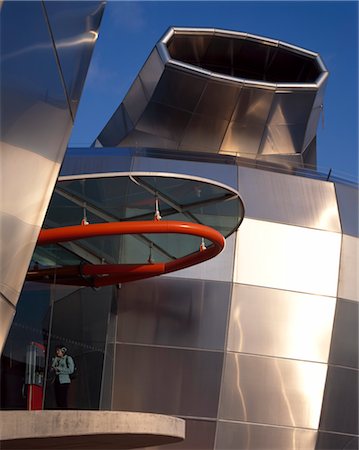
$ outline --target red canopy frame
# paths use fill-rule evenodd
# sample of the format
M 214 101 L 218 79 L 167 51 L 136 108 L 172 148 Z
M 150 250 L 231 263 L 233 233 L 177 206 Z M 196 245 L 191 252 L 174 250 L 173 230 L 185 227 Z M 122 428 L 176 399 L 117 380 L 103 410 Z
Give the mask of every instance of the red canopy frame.
M 225 245 L 225 240 L 221 233 L 207 226 L 189 222 L 171 221 L 130 221 L 128 222 L 115 222 L 95 224 L 71 226 L 59 228 L 41 230 L 37 244 L 39 246 L 100 236 L 132 234 L 181 234 L 197 236 L 211 241 L 213 243 L 208 248 L 200 249 L 196 252 L 169 262 L 161 263 L 133 264 L 104 264 L 98 265 L 84 264 L 54 268 L 33 270 L 29 271 L 26 280 L 71 285 L 99 287 L 134 281 L 180 270 L 200 263 L 212 258 L 221 252 Z

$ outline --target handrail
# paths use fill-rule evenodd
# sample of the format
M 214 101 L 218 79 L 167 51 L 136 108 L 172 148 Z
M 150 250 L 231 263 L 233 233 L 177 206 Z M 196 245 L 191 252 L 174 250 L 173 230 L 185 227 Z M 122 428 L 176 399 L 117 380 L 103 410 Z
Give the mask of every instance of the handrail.
M 85 264 L 52 268 L 30 270 L 27 275 L 27 280 L 49 283 L 56 279 L 56 283 L 61 284 L 98 287 L 117 284 L 152 277 L 186 268 L 200 263 L 212 258 L 221 252 L 225 245 L 225 240 L 221 233 L 207 226 L 189 222 L 171 221 L 134 221 L 132 222 L 114 222 L 95 224 L 71 226 L 59 228 L 41 230 L 38 240 L 37 245 L 42 246 L 56 243 L 101 236 L 132 234 L 181 234 L 197 236 L 211 241 L 213 243 L 208 248 L 202 247 L 196 252 L 166 263 L 128 264 L 103 264 L 99 265 Z

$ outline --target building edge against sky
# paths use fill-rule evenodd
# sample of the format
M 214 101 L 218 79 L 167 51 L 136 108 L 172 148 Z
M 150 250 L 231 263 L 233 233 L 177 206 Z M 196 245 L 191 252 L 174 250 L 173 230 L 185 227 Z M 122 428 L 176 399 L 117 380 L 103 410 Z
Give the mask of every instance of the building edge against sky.
M 3 3 L 1 9 L 1 112 L 1 176 L 2 180 L 1 225 L 1 265 L 0 269 L 1 297 L 1 315 L 3 319 L 1 334 L 1 348 L 8 332 L 8 325 L 14 316 L 17 302 L 54 187 L 67 146 L 103 12 L 104 2 L 78 3 L 72 7 L 65 3 L 43 2 L 17 2 L 13 4 Z M 31 22 L 29 33 L 24 32 Z
M 59 340 L 71 348 L 79 369 L 79 379 L 72 384 L 71 407 L 80 409 L 125 410 L 175 415 L 187 419 L 187 439 L 176 448 L 256 449 L 260 448 L 299 449 L 354 448 L 358 446 L 357 392 L 358 388 L 358 286 L 356 277 L 358 248 L 357 186 L 322 179 L 313 172 L 299 171 L 297 165 L 279 160 L 276 165 L 261 165 L 230 155 L 211 155 L 207 152 L 150 149 L 143 141 L 140 148 L 113 148 L 73 149 L 68 151 L 57 186 L 59 193 L 71 176 L 91 175 L 100 179 L 110 172 L 116 177 L 124 173 L 168 174 L 209 179 L 238 191 L 245 204 L 245 218 L 239 229 L 228 238 L 225 251 L 213 260 L 166 276 L 99 290 L 27 283 L 24 287 L 15 319 L 2 357 L 2 409 L 25 409 L 26 404 L 16 390 L 21 388 L 21 371 L 25 371 L 26 344 L 40 340 L 47 348 L 49 355 Z M 62 33 L 69 32 L 69 13 L 73 21 L 72 38 L 78 34 L 75 12 L 96 4 L 82 3 L 55 4 L 4 4 L 1 14 L 24 7 L 39 19 L 34 48 L 22 43 L 2 54 L 10 69 L 12 61 L 22 61 L 23 67 L 35 70 L 33 58 L 49 52 L 47 64 L 54 69 L 45 74 L 43 61 L 40 72 L 49 87 L 42 92 L 34 82 L 40 74 L 29 75 L 21 91 L 16 84 L 18 78 L 11 76 L 14 105 L 6 121 L 6 156 L 14 156 L 18 164 L 18 154 L 11 155 L 8 146 L 29 154 L 28 137 L 33 136 L 37 161 L 47 160 L 46 150 L 54 129 L 64 151 L 75 108 L 64 94 L 67 67 L 71 75 L 78 54 L 66 53 L 68 42 Z M 136 104 L 148 109 L 148 85 L 153 89 L 154 107 L 172 110 L 195 131 L 202 134 L 207 112 L 186 108 L 178 102 L 191 102 L 191 96 L 170 99 L 167 87 L 139 77 L 138 98 L 146 97 L 146 102 L 127 103 L 130 113 Z M 30 189 L 24 182 L 21 193 L 17 184 L 10 193 L 9 207 L 20 197 L 24 203 L 17 207 L 30 215 L 20 218 L 18 212 L 3 210 L 8 218 L 10 213 L 39 230 L 42 220 L 35 223 L 28 208 Z M 236 136 L 243 136 L 245 126 L 253 124 L 250 108 L 263 105 L 258 95 L 248 93 L 248 110 L 234 104 L 231 115 L 243 118 Z M 82 210 L 68 199 L 54 209 L 54 220 L 78 220 L 64 211 Z M 11 249 L 1 257 L 10 275 L 14 273 L 12 252 L 27 268 L 35 243 L 35 237 L 27 259 Z M 193 84 L 173 70 L 161 82 L 171 86 L 174 77 L 190 90 L 201 85 L 202 79 L 195 76 Z M 68 119 L 62 130 L 57 115 L 43 134 L 44 118 L 51 120 L 48 104 Z M 44 405 L 53 408 L 51 386 L 46 385 Z M 41 118 L 41 133 L 34 133 L 37 109 L 45 113 Z M 2 227 L 2 239 L 11 244 L 10 234 L 16 227 Z M 174 130 L 159 122 L 154 129 L 173 136 Z M 103 201 L 116 193 L 110 185 L 97 199 Z M 59 37 L 56 59 L 48 31 Z M 14 299 L 23 282 L 18 278 L 14 284 L 15 297 L 4 291 L 7 298 Z M 153 126 L 156 122 L 146 111 L 145 126 Z M 88 36 L 86 51 L 91 52 L 93 41 Z M 95 8 L 89 16 L 99 18 L 101 11 Z M 32 188 L 41 194 L 45 189 L 35 184 Z M 206 214 L 215 218 L 216 210 L 209 209 Z M 56 162 L 53 178 L 55 182 L 59 166 Z M 59 63 L 62 70 L 62 86 L 59 80 Z M 25 244 L 31 240 L 21 231 Z M 199 94 L 211 85 L 196 89 Z M 84 78 L 85 70 L 82 65 L 79 70 Z M 67 21 L 65 28 L 57 18 Z M 291 109 L 282 105 L 281 111 Z

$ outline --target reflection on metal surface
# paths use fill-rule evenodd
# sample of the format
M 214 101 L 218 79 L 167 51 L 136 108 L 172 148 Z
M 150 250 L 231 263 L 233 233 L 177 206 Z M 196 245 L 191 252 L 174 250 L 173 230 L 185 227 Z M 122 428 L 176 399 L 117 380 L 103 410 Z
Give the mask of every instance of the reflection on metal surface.
M 85 80 L 84 74 L 86 74 L 98 35 L 99 28 L 104 10 L 105 5 L 105 1 L 58 2 L 50 1 L 45 1 L 44 6 L 49 23 L 64 79 L 72 113 L 75 117 Z
M 116 349 L 116 359 L 114 380 L 113 409 L 119 410 L 156 412 L 184 416 L 191 416 L 215 418 L 217 415 L 223 352 L 187 350 L 117 344 Z
M 150 280 L 122 285 L 118 293 L 118 318 L 117 341 L 146 344 L 197 348 L 223 351 L 225 339 L 229 301 L 231 287 L 229 283 L 194 280 L 189 279 L 185 281 L 168 278 L 160 278 L 156 280 Z
M 311 229 L 249 219 L 245 219 L 237 233 L 237 242 L 234 275 L 234 282 L 253 285 L 263 286 L 327 296 L 336 296 L 337 292 L 341 237 L 339 233 L 328 232 Z
M 141 70 L 122 103 L 98 137 L 98 141 L 105 146 L 145 146 L 161 148 L 231 154 L 244 156 L 253 155 L 259 159 L 265 155 L 288 154 L 292 164 L 297 164 L 296 154 L 300 155 L 299 164 L 309 157 L 303 153 L 311 151 L 310 143 L 314 140 L 328 72 L 318 54 L 281 42 L 245 33 L 213 29 L 189 28 L 171 28 L 158 43 Z
M 358 276 L 359 268 L 359 238 L 343 234 L 342 238 L 342 242 L 340 266 L 340 271 L 338 292 L 338 296 L 345 299 L 357 301 L 359 302 L 359 280 Z
M 335 365 L 345 366 L 359 369 L 358 358 L 359 360 L 359 303 L 355 302 L 338 299 L 336 307 L 334 325 L 333 329 L 330 353 L 329 363 Z
M 266 220 L 336 232 L 341 231 L 340 221 L 334 187 L 332 183 L 300 177 L 294 177 L 289 175 L 252 169 L 239 166 L 239 189 L 246 205 L 246 217 L 256 219 Z
M 11 302 L 16 305 L 30 260 L 60 166 L 72 124 L 71 116 L 68 110 L 65 96 L 41 2 L 5 2 L 1 10 L 1 40 L 2 44 L 1 61 L 1 170 L 2 194 L 0 217 L 1 226 L 1 261 L 5 262 L 0 268 L 0 292 Z M 15 32 L 24 21 L 25 16 L 27 25 L 26 32 L 19 33 Z M 39 51 L 30 51 L 23 54 L 24 49 L 38 45 L 44 47 Z M 0 341 L 0 352 L 4 342 Z M 37 80 L 32 85 L 30 80 Z
M 219 421 L 216 440 L 216 449 L 221 450 L 306 450 L 314 450 L 316 447 L 317 432 L 315 431 L 293 428 L 271 427 L 273 426 L 229 422 Z
M 86 75 L 89 59 L 83 59 L 86 43 L 77 50 L 75 59 L 61 72 L 58 63 L 52 37 L 53 30 L 49 24 L 44 2 L 5 2 L 1 10 L 1 34 L 2 38 L 1 67 L 1 156 L 2 182 L 4 186 L 1 207 L 1 260 L 7 263 L 1 265 L 0 273 L 1 291 L 12 303 L 16 304 L 45 214 L 66 148 L 72 125 L 74 116 L 71 112 L 64 86 L 63 72 L 71 73 L 73 90 L 71 99 L 80 94 Z M 95 2 L 87 4 L 87 10 L 84 2 L 51 2 L 50 9 L 56 9 L 60 17 L 67 10 L 61 18 L 62 23 L 69 25 L 69 17 L 77 17 L 78 23 L 89 23 L 89 15 L 99 6 Z M 91 39 L 91 51 L 94 43 L 94 34 L 88 35 L 81 34 L 83 30 L 78 28 L 76 35 L 79 40 Z M 22 28 L 26 19 L 26 32 L 13 32 Z M 69 31 L 69 27 L 62 27 L 65 33 Z M 92 55 L 86 48 L 87 56 Z M 67 56 L 70 50 L 66 47 Z
M 227 348 L 231 351 L 322 362 L 328 361 L 335 307 L 335 299 L 331 298 L 251 286 L 247 286 L 235 284 L 233 289 Z
M 326 364 L 311 363 L 307 362 L 228 353 L 226 358 L 221 398 L 220 413 L 220 418 L 230 420 L 239 420 L 276 425 L 310 428 L 314 429 L 318 428 L 327 368 Z
M 340 214 L 342 227 L 342 232 L 349 235 L 359 237 L 359 192 L 358 187 L 353 187 L 349 186 L 339 183 L 335 183 L 335 188 L 338 201 L 338 206 Z
M 150 234 L 164 234 L 193 235 L 201 238 L 203 243 L 198 246 L 197 252 L 185 255 L 166 263 L 153 263 L 151 252 L 147 263 L 128 265 L 121 264 L 111 265 L 106 264 L 94 265 L 89 264 L 47 269 L 33 269 L 28 272 L 27 279 L 32 281 L 53 282 L 63 284 L 98 287 L 138 280 L 186 268 L 212 258 L 222 251 L 225 244 L 225 240 L 222 235 L 213 229 L 202 225 L 187 222 L 169 221 L 147 221 L 115 222 L 89 225 L 89 223 L 75 226 L 49 229 L 44 229 L 39 233 L 38 246 L 101 236 L 129 234 L 134 235 L 145 233 Z M 204 239 L 212 242 L 208 249 L 204 244 Z
M 358 370 L 349 369 L 341 367 L 329 366 L 325 390 L 320 423 L 320 430 L 325 431 L 331 431 L 359 435 L 358 407 L 359 409 L 358 400 L 359 396 L 358 385 L 359 381 Z

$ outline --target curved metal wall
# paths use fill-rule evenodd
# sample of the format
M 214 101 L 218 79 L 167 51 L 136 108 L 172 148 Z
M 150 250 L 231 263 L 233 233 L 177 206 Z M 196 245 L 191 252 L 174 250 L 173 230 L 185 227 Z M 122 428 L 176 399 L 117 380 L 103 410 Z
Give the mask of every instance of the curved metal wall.
M 354 243 L 345 241 L 354 237 L 342 236 L 337 197 L 332 183 L 242 167 L 238 167 L 238 187 L 244 201 L 247 215 L 236 236 L 231 237 L 221 262 L 215 260 L 171 276 L 124 285 L 118 291 L 117 311 L 111 316 L 115 329 L 109 341 L 107 374 L 111 374 L 102 403 L 103 408 L 161 412 L 183 416 L 188 423 L 187 440 L 173 447 L 181 449 L 267 449 L 300 450 L 338 448 L 354 448 L 358 441 L 356 397 L 358 376 L 357 340 L 358 334 L 358 299 L 337 298 L 338 292 L 353 295 L 354 270 L 346 261 Z M 156 167 L 156 158 L 140 157 L 141 169 Z M 158 164 L 174 171 L 179 161 L 159 159 Z M 196 165 L 196 174 L 200 176 L 202 168 L 209 177 L 210 163 Z M 230 174 L 232 167 L 224 164 L 222 169 Z
M 259 159 L 286 155 L 287 163 L 293 165 L 303 162 L 305 153 L 315 151 L 311 144 L 315 139 L 317 125 L 323 102 L 324 90 L 328 73 L 319 55 L 282 42 L 244 33 L 214 29 L 186 28 L 171 28 L 158 43 L 136 78 L 122 103 L 98 137 L 98 141 L 104 146 L 144 146 L 171 149 L 232 154 Z
M 1 9 L 1 161 L 2 176 L 0 279 L 1 328 L 0 345 L 1 350 L 14 314 L 18 298 L 56 180 L 69 138 L 78 101 L 81 93 L 103 10 L 104 4 L 100 2 L 4 2 Z M 67 15 L 73 11 L 71 27 L 63 27 L 60 34 L 57 27 L 69 23 Z M 92 34 L 89 39 L 87 27 L 91 28 Z M 73 68 L 74 59 L 80 65 Z M 66 58 L 62 50 L 66 47 Z

